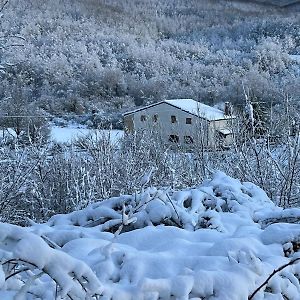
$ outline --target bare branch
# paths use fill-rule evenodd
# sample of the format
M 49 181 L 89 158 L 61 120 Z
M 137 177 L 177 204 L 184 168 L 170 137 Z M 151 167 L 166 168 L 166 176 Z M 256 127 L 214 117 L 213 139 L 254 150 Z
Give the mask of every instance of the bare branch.
M 248 297 L 248 300 L 250 300 L 254 298 L 254 297 L 259 291 L 262 288 L 268 283 L 271 278 L 279 272 L 281 271 L 288 266 L 289 266 L 299 261 L 300 259 L 300 258 L 296 258 L 285 264 L 281 266 L 277 269 L 275 269 L 261 285 Z
M 10 0 L 6 0 L 2 5 L 1 7 L 0 5 L 0 14 L 2 12 L 7 5 L 9 1 Z

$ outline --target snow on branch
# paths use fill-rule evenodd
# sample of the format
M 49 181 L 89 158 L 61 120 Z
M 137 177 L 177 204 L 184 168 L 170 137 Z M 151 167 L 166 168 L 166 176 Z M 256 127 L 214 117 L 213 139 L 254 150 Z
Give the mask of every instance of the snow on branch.
M 194 230 L 201 228 L 218 228 L 222 231 L 222 225 L 217 223 L 219 216 L 217 212 L 228 212 L 247 211 L 248 215 L 252 210 L 256 210 L 262 207 L 274 207 L 274 205 L 268 198 L 264 192 L 253 184 L 247 183 L 242 184 L 238 181 L 228 177 L 223 172 L 217 172 L 212 180 L 204 183 L 201 187 L 176 192 L 168 188 L 157 189 L 153 187 L 144 189 L 139 193 L 113 198 L 92 204 L 85 209 L 65 215 L 58 215 L 51 218 L 47 223 L 50 227 L 61 224 L 67 224 L 76 226 L 91 227 L 97 226 L 100 231 L 116 232 L 121 224 L 123 230 L 126 226 L 126 231 L 151 225 L 165 224 L 187 229 Z M 130 217 L 130 222 L 126 221 Z
M 70 256 L 64 252 L 50 248 L 41 237 L 29 232 L 26 229 L 12 225 L 0 223 L 0 243 L 1 271 L 2 275 L 0 284 L 2 290 L 5 286 L 12 288 L 19 285 L 19 291 L 16 295 L 21 299 L 27 292 L 42 295 L 45 291 L 36 289 L 35 282 L 39 277 L 43 276 L 47 277 L 51 287 L 51 279 L 55 283 L 56 288 L 52 290 L 52 294 L 59 296 L 63 299 L 67 297 L 70 299 L 86 299 L 86 297 L 92 298 L 100 294 L 102 285 L 89 267 L 83 262 Z

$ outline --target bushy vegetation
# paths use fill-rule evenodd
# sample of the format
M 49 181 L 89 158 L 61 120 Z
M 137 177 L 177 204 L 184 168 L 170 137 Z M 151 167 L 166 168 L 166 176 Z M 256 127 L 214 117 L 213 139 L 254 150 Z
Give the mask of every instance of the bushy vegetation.
M 46 143 L 41 139 L 34 142 L 10 136 L 2 141 L 0 153 L 0 213 L 2 221 L 24 224 L 27 217 L 36 221 L 43 221 L 58 213 L 66 213 L 83 208 L 89 204 L 102 199 L 141 191 L 146 183 L 165 188 L 177 189 L 196 186 L 219 169 L 244 181 L 250 181 L 261 187 L 275 203 L 283 207 L 299 206 L 300 158 L 300 142 L 299 131 L 294 131 L 294 125 L 289 118 L 276 118 L 274 125 L 265 131 L 263 136 L 257 135 L 255 130 L 249 130 L 248 125 L 243 120 L 237 121 L 234 129 L 235 141 L 228 150 L 207 149 L 198 137 L 187 149 L 179 145 L 166 144 L 161 138 L 159 132 L 151 131 L 127 135 L 115 142 L 111 138 L 106 132 L 101 131 L 96 135 L 80 138 L 71 144 L 62 144 Z
M 151 185 L 151 176 L 154 171 L 152 167 L 144 174 L 139 182 L 142 187 L 129 195 L 122 195 L 94 203 L 83 209 L 66 214 L 53 215 L 47 222 L 37 223 L 30 220 L 30 226 L 24 227 L 0 222 L 0 268 L 2 276 L 0 282 L 0 297 L 6 299 L 120 299 L 125 300 L 150 298 L 166 300 L 177 299 L 210 299 L 208 298 L 237 300 L 244 299 L 298 299 L 300 292 L 299 280 L 300 272 L 299 262 L 300 208 L 279 208 L 269 199 L 265 192 L 254 184 L 249 182 L 242 182 L 218 171 L 197 186 L 174 191 L 171 187 L 159 188 Z M 41 211 L 41 206 L 35 205 L 35 212 Z M 45 208 L 50 204 L 40 199 Z M 91 155 L 94 150 L 90 148 L 86 155 Z M 173 170 L 173 175 L 178 178 L 177 170 Z M 65 175 L 55 181 L 65 180 Z M 93 178 L 86 172 L 86 179 Z M 193 172 L 192 170 L 185 175 L 189 177 Z M 71 171 L 64 172 L 72 177 Z M 63 167 L 68 168 L 69 163 L 65 163 Z M 112 178 L 110 182 L 119 183 Z M 35 172 L 31 172 L 33 180 Z M 105 144 L 104 139 L 99 145 Z M 110 167 L 115 167 L 115 161 Z M 106 144 L 105 149 L 110 151 Z

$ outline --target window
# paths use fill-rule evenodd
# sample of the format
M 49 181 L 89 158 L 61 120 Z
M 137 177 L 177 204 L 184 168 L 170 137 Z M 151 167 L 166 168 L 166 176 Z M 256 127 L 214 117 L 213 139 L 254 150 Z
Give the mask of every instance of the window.
M 177 135 L 170 135 L 169 137 L 169 141 L 173 143 L 178 143 L 179 141 L 179 136 Z
M 147 121 L 146 120 L 146 116 L 145 115 L 141 115 L 140 120 L 143 122 Z
M 187 144 L 192 144 L 194 142 L 192 137 L 190 136 L 184 136 L 184 142 Z
M 186 118 L 186 124 L 192 124 L 192 118 Z
M 176 123 L 177 121 L 176 116 L 172 115 L 171 118 L 171 123 Z
M 153 122 L 157 122 L 158 120 L 158 115 L 156 114 L 154 115 L 153 116 Z

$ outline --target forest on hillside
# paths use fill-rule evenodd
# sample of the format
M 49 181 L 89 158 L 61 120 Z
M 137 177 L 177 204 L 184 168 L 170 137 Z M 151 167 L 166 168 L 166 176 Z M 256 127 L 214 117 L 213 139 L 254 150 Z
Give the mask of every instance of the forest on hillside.
M 47 115 L 86 114 L 96 111 L 101 119 L 120 119 L 121 113 L 138 105 L 144 105 L 168 98 L 193 98 L 212 105 L 225 101 L 230 101 L 235 104 L 243 104 L 245 87 L 253 99 L 267 103 L 280 104 L 287 95 L 296 103 L 299 99 L 300 79 L 300 21 L 298 7 L 284 8 L 246 2 L 207 0 L 56 0 L 51 1 L 33 0 L 10 0 L 2 12 L 1 22 L 2 44 L 0 55 L 1 59 L 1 70 L 0 105 L 2 114 L 9 115 Z

